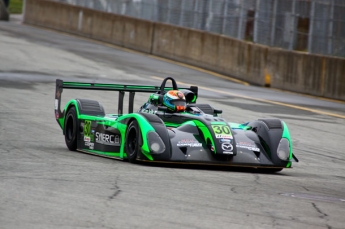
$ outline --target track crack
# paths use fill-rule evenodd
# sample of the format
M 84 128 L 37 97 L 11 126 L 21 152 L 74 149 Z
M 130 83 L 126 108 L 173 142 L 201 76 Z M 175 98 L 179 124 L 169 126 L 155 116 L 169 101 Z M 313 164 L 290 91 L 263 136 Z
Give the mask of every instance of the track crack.
M 121 191 L 120 187 L 118 185 L 118 180 L 119 176 L 117 176 L 115 180 L 115 182 L 113 188 L 110 189 L 115 190 L 113 194 L 107 198 L 110 200 L 113 200 Z
M 324 218 L 328 216 L 328 215 L 320 210 L 320 207 L 319 209 L 315 203 L 312 203 L 312 205 L 317 212 L 321 214 L 320 218 L 324 219 Z
M 327 216 L 328 218 L 328 214 L 324 213 L 315 203 L 312 203 L 313 208 L 320 214 L 322 214 L 318 217 L 327 221 L 328 221 Z M 326 223 L 325 225 L 328 229 L 332 229 L 332 227 Z

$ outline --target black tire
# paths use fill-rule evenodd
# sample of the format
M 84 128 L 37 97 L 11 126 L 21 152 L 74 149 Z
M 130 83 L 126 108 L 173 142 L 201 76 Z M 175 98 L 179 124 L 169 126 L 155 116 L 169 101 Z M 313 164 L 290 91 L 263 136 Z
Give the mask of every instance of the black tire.
M 77 130 L 78 124 L 77 126 L 78 121 L 77 118 L 76 111 L 75 107 L 71 107 L 68 111 L 65 120 L 65 141 L 67 146 L 69 150 L 74 151 L 76 151 L 77 147 Z
M 140 134 L 138 123 L 136 120 L 132 120 L 127 129 L 126 134 L 125 148 L 128 160 L 132 163 L 136 163 L 137 161 L 136 159 L 138 155 L 140 146 L 139 144 Z

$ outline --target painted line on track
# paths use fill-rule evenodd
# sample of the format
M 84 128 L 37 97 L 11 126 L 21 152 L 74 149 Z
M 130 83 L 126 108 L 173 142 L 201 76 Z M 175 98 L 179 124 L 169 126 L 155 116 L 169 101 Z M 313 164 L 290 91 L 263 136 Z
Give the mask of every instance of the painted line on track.
M 300 106 L 290 104 L 286 103 L 269 100 L 257 98 L 252 97 L 238 94 L 224 91 L 218 89 L 214 89 L 194 84 L 193 84 L 199 88 L 210 91 L 223 94 L 232 96 L 249 100 L 266 103 L 283 106 L 300 110 L 307 111 L 323 115 L 326 115 L 338 118 L 345 119 L 345 115 L 342 115 L 334 113 L 322 111 L 320 110 L 312 109 Z M 158 80 L 162 80 L 165 78 L 155 76 L 151 76 L 151 78 Z M 175 81 L 179 84 L 188 85 L 190 86 L 192 84 L 189 84 L 179 81 Z

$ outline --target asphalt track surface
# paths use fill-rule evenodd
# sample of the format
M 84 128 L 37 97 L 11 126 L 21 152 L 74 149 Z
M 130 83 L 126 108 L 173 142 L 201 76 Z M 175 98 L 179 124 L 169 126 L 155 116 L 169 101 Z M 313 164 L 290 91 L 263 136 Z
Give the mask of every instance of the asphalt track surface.
M 131 51 L 56 32 L 23 25 L 17 19 L 9 22 L 0 22 L 0 229 L 95 228 L 288 228 L 345 228 L 345 103 L 332 101 L 276 90 L 240 84 L 197 70 Z M 200 86 L 200 102 L 211 103 L 224 111 L 223 117 L 234 122 L 242 122 L 259 118 L 281 118 L 288 124 L 293 139 L 294 151 L 300 162 L 293 164 L 294 169 L 286 169 L 276 174 L 262 174 L 252 170 L 200 167 L 153 165 L 140 165 L 66 150 L 63 134 L 54 118 L 54 91 L 56 78 L 72 81 L 107 82 L 160 85 L 160 79 L 169 76 L 176 78 L 179 82 Z M 65 90 L 62 95 L 63 103 L 72 98 L 92 98 L 101 102 L 108 113 L 116 112 L 117 92 L 94 92 Z M 147 95 L 137 95 L 135 104 L 137 108 L 147 99 Z

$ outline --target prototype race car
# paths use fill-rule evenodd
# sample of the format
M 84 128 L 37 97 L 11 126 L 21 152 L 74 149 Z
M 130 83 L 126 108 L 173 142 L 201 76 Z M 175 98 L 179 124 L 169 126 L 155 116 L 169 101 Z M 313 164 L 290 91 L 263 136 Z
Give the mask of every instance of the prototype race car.
M 176 82 L 172 77 L 165 78 L 160 87 L 154 86 L 65 82 L 59 79 L 56 80 L 55 106 L 55 117 L 63 132 L 68 149 L 72 151 L 78 151 L 120 159 L 126 159 L 133 163 L 138 161 L 201 164 L 231 166 L 240 166 L 262 168 L 271 172 L 276 172 L 292 166 L 292 160 L 298 161 L 292 151 L 292 144 L 286 123 L 278 119 L 260 119 L 240 124 L 229 122 L 219 116 L 223 110 L 215 109 L 210 104 L 197 104 L 198 87 L 194 86 L 187 88 L 178 88 Z M 102 105 L 97 101 L 85 99 L 71 99 L 61 112 L 61 96 L 64 88 L 69 89 L 100 90 L 119 91 L 118 106 L 118 114 L 106 114 Z M 145 92 L 152 93 L 147 101 L 137 112 L 133 112 L 135 92 Z M 129 92 L 129 106 L 127 115 L 123 113 L 123 103 L 125 92 Z M 170 80 L 173 87 L 166 87 L 166 83 Z

